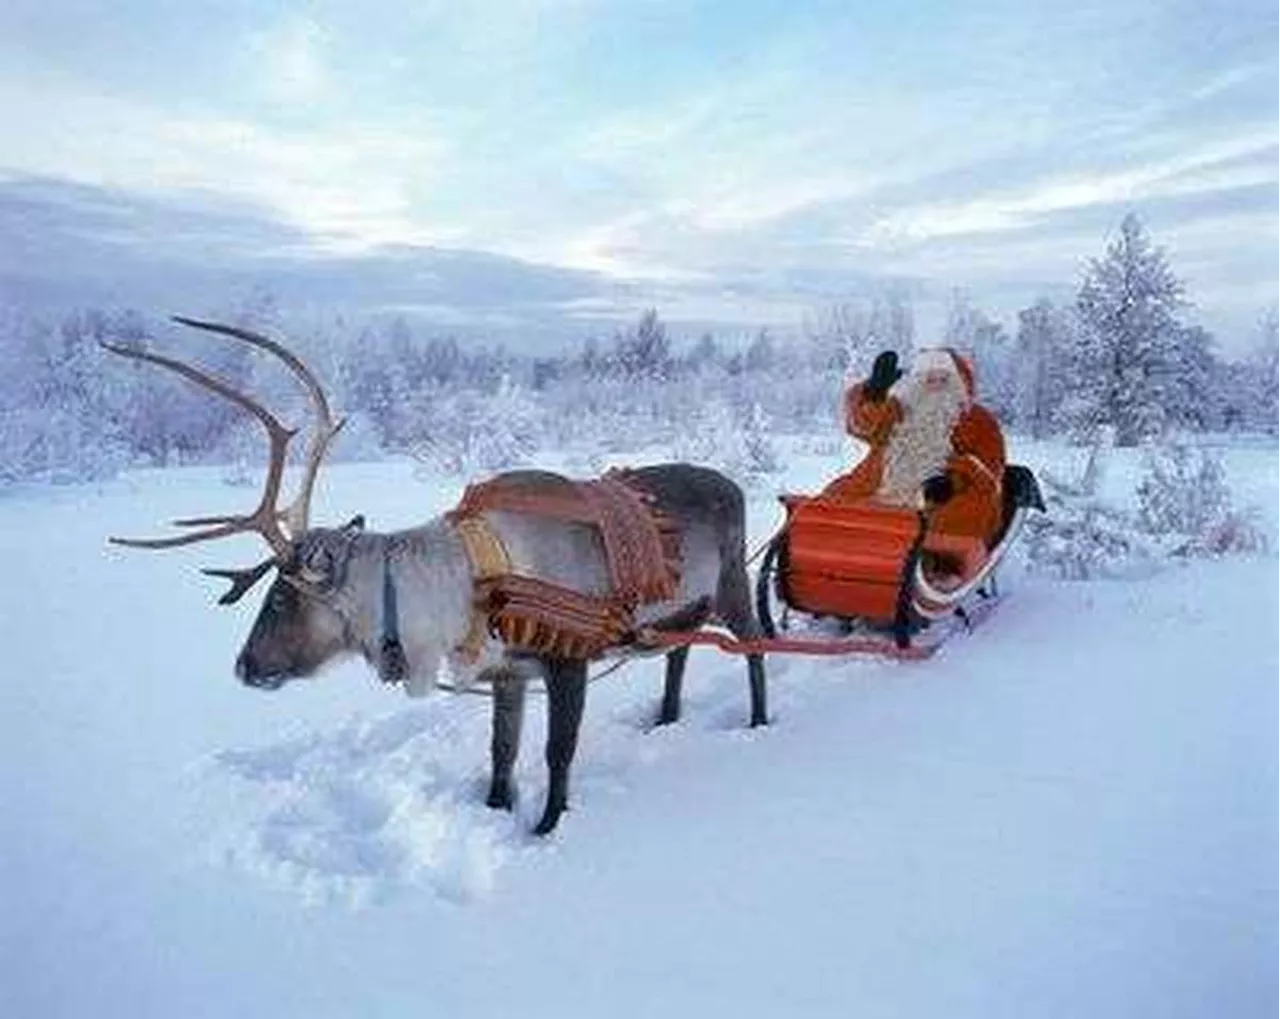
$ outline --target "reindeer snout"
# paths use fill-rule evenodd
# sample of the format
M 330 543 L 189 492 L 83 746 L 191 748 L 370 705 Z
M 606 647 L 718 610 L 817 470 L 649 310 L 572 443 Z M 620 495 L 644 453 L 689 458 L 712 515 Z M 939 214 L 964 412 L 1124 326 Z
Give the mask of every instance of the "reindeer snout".
M 273 675 L 263 668 L 259 662 L 249 652 L 245 651 L 238 656 L 235 665 L 235 675 L 246 685 L 261 689 L 276 689 L 282 685 L 283 678 L 278 675 Z

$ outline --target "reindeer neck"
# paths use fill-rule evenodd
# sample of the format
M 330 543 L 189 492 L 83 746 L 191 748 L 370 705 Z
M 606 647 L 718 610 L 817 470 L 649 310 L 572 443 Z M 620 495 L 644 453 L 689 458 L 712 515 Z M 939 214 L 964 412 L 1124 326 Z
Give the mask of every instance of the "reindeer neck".
M 406 679 L 411 688 L 431 684 L 438 664 L 465 638 L 470 619 L 473 586 L 468 561 L 460 540 L 450 524 L 439 518 L 419 527 L 390 533 L 365 533 L 356 538 L 352 551 L 352 579 L 359 578 L 357 591 L 353 591 L 362 609 L 356 635 L 365 654 L 386 681 Z
M 366 562 L 387 560 L 397 571 L 420 566 L 424 563 L 443 563 L 462 556 L 461 565 L 466 568 L 461 544 L 451 526 L 442 518 L 438 518 L 417 527 L 391 532 L 366 531 L 354 537 L 352 547 L 353 560 Z

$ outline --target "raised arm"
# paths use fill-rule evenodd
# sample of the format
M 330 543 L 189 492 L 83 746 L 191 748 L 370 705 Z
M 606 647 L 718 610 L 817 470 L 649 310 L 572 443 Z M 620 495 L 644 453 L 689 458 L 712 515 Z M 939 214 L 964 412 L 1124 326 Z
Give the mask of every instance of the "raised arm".
M 875 445 L 884 441 L 889 431 L 902 417 L 901 408 L 897 401 L 888 396 L 888 390 L 902 374 L 895 351 L 884 351 L 877 356 L 869 379 L 850 387 L 845 396 L 845 429 L 854 437 Z

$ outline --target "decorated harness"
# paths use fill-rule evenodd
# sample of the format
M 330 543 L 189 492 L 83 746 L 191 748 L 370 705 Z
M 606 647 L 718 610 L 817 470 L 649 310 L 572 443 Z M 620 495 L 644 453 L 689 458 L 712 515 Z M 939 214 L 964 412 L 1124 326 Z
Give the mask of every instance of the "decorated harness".
M 680 580 L 680 535 L 675 522 L 655 507 L 653 497 L 636 483 L 632 472 L 617 470 L 591 481 L 498 479 L 469 486 L 457 507 L 449 514 L 470 563 L 474 588 L 472 616 L 468 632 L 457 652 L 464 661 L 476 661 L 489 635 L 499 638 L 513 650 L 565 658 L 589 659 L 626 641 L 635 628 L 635 612 L 639 607 L 673 599 Z M 589 594 L 515 571 L 506 547 L 484 515 L 494 510 L 595 527 L 605 553 L 609 589 L 603 595 Z

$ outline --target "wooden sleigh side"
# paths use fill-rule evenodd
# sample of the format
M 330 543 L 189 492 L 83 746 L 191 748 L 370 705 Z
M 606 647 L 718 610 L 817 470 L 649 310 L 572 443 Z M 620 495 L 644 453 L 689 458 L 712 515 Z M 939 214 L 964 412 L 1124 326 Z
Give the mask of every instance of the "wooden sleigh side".
M 781 497 L 788 517 L 771 544 L 757 580 L 757 606 L 765 634 L 776 638 L 780 628 L 774 606 L 815 617 L 825 617 L 890 632 L 897 647 L 905 648 L 924 623 L 955 613 L 966 600 L 989 588 L 996 567 L 1011 546 L 1029 509 L 1044 509 L 1035 478 L 1027 468 L 1011 464 L 1005 472 L 1003 513 L 1000 528 L 989 539 L 931 531 L 926 512 L 881 505 L 871 500 L 840 502 L 818 496 L 788 495 Z

